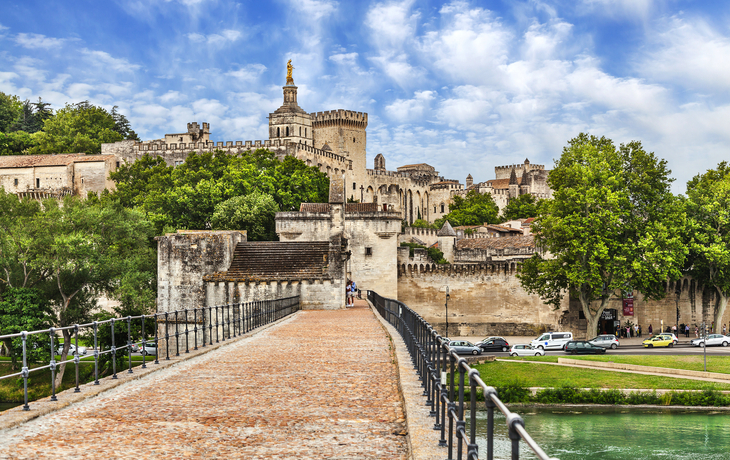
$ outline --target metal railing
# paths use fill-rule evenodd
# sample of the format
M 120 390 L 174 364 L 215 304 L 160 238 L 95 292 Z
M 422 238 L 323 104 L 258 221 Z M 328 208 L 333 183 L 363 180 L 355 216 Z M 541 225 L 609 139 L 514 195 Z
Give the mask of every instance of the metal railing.
M 93 335 L 94 385 L 99 385 L 99 357 L 111 354 L 112 370 L 112 379 L 117 379 L 117 351 L 125 352 L 129 364 L 127 373 L 133 373 L 131 356 L 137 346 L 142 355 L 142 368 L 147 368 L 147 356 L 154 354 L 154 364 L 159 364 L 161 342 L 164 343 L 164 360 L 170 360 L 171 352 L 180 357 L 182 340 L 185 346 L 184 353 L 189 353 L 192 339 L 193 350 L 213 344 L 214 336 L 216 343 L 242 335 L 300 310 L 299 296 L 279 299 L 248 302 L 156 313 L 152 315 L 128 316 L 63 327 L 1 335 L 0 340 L 21 338 L 22 344 L 22 369 L 16 373 L 0 376 L 0 380 L 17 377 L 23 378 L 24 396 L 23 410 L 30 410 L 28 398 L 28 380 L 31 373 L 45 369 L 51 369 L 51 401 L 57 401 L 55 378 L 58 365 L 74 363 L 75 367 L 75 392 L 80 392 L 79 368 L 81 361 L 90 361 L 93 356 L 83 357 L 79 354 L 79 332 L 87 331 Z M 50 342 L 50 358 L 45 365 L 29 368 L 28 349 L 28 338 L 34 335 L 47 335 Z M 62 361 L 55 361 L 58 342 L 56 334 L 65 330 L 70 331 L 75 348 L 72 357 Z M 109 323 L 111 334 L 111 344 L 99 350 L 99 327 Z M 116 344 L 115 329 L 121 323 L 122 328 L 126 327 L 126 343 L 120 346 Z M 154 337 L 149 337 L 145 328 L 145 322 L 150 320 L 155 322 Z M 141 340 L 133 341 L 132 326 L 141 326 Z
M 483 393 L 487 412 L 487 446 L 486 459 L 494 460 L 494 417 L 495 407 L 505 415 L 511 447 L 511 459 L 519 460 L 519 444 L 522 439 L 540 460 L 558 460 L 547 455 L 525 430 L 523 419 L 517 414 L 510 411 L 498 397 L 496 389 L 485 384 L 477 370 L 470 367 L 464 359 L 448 346 L 448 341 L 439 335 L 430 324 L 402 302 L 382 297 L 373 291 L 368 291 L 368 299 L 376 308 L 382 317 L 397 329 L 403 338 L 408 349 L 424 389 L 423 396 L 427 398 L 426 405 L 430 407 L 430 415 L 435 418 L 434 430 L 440 431 L 439 446 L 448 447 L 448 459 L 453 459 L 456 450 L 456 458 L 474 460 L 480 458 L 476 441 L 476 424 L 478 388 Z M 469 414 L 469 433 L 465 417 L 465 406 L 468 402 Z M 465 388 L 468 384 L 469 390 L 469 401 L 465 402 Z M 458 384 L 454 381 L 458 374 Z

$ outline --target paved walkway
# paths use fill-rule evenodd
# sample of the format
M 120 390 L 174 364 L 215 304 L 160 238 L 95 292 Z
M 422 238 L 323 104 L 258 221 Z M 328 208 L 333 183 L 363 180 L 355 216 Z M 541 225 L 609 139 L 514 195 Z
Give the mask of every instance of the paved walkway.
M 363 300 L 360 307 L 338 311 L 303 311 L 266 330 L 111 390 L 93 399 L 74 405 L 0 433 L 0 458 L 76 459 L 147 458 L 207 458 L 404 459 L 408 454 L 403 409 L 398 390 L 397 371 L 385 332 Z

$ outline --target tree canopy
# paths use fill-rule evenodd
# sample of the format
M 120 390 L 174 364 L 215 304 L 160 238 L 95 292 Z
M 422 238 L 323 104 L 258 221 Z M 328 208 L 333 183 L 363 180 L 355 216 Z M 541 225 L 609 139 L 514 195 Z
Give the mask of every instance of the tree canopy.
M 538 201 L 532 194 L 523 194 L 518 197 L 512 198 L 505 207 L 502 212 L 502 221 L 507 221 L 517 219 L 525 219 L 537 216 Z
M 250 153 L 239 155 L 232 155 L 222 152 L 191 153 L 183 164 L 176 167 L 167 166 L 162 159 L 145 156 L 134 163 L 123 165 L 110 176 L 117 183 L 117 190 L 111 194 L 125 206 L 137 206 L 152 221 L 158 234 L 179 229 L 198 229 L 229 228 L 233 225 L 242 225 L 241 215 L 236 217 L 238 224 L 224 222 L 222 216 L 234 217 L 234 213 L 223 210 L 231 207 L 221 204 L 235 197 L 246 196 L 256 191 L 272 198 L 277 207 L 276 211 L 288 211 L 297 210 L 302 202 L 327 202 L 329 190 L 329 178 L 315 167 L 309 167 L 302 161 L 290 156 L 280 161 L 268 150 L 260 149 Z M 244 228 L 251 238 L 268 238 L 275 233 L 273 220 L 263 219 L 266 223 L 266 231 L 260 231 L 251 227 Z M 272 209 L 268 204 L 258 209 L 271 213 Z M 219 205 L 217 219 L 213 225 L 213 216 Z M 253 223 L 250 219 L 245 222 Z
M 540 251 L 525 262 L 518 276 L 525 290 L 539 295 L 557 309 L 568 290 L 577 294 L 588 322 L 589 334 L 596 332 L 598 320 L 611 296 L 618 290 L 637 290 L 651 300 L 664 296 L 664 283 L 669 279 L 679 279 L 687 251 L 681 239 L 686 219 L 681 203 L 670 191 L 671 177 L 665 161 L 645 151 L 639 142 L 634 141 L 616 148 L 610 139 L 582 134 L 569 142 L 548 178 L 553 192 L 553 200 L 547 200 L 540 206 L 537 219 L 532 228 L 537 248 L 551 254 L 553 258 L 545 258 Z
M 714 309 L 715 332 L 720 332 L 720 325 L 730 297 L 730 165 L 726 162 L 721 162 L 717 168 L 696 176 L 687 184 L 687 194 L 686 207 L 688 218 L 688 237 L 689 255 L 688 259 L 689 273 L 701 284 L 711 286 L 716 290 L 718 301 Z
M 435 228 L 441 228 L 447 219 L 452 226 L 494 224 L 499 223 L 498 219 L 499 209 L 492 197 L 489 193 L 482 194 L 475 190 L 470 190 L 463 198 L 457 195 L 452 197 L 452 203 L 449 208 L 449 213 L 434 222 Z

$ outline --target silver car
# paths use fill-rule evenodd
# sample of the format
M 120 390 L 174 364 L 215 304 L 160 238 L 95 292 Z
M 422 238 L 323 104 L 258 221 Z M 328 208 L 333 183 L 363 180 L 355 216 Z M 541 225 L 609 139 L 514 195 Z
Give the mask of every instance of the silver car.
M 451 341 L 449 344 L 450 347 L 459 354 L 468 354 L 477 355 L 481 354 L 482 350 L 478 347 L 468 341 L 460 341 Z
M 74 344 L 70 344 L 69 347 L 68 356 L 72 356 L 75 355 L 76 347 Z M 79 346 L 78 349 L 78 354 L 81 355 L 85 355 L 87 352 L 87 348 L 83 346 Z M 62 354 L 63 347 L 63 343 L 62 345 L 60 345 L 57 351 L 57 354 Z
M 600 346 L 604 348 L 609 348 L 614 349 L 618 348 L 620 344 L 618 340 L 615 335 L 611 334 L 604 334 L 596 337 L 588 341 L 594 345 Z
M 706 342 L 707 346 L 722 346 L 726 347 L 730 342 L 730 337 L 720 334 L 708 334 Z M 697 339 L 693 339 L 690 343 L 694 346 L 705 347 L 705 338 L 699 338 Z
M 533 348 L 532 346 L 524 344 L 525 345 L 513 345 L 509 352 L 510 356 L 544 356 L 545 354 L 544 350 L 537 348 Z

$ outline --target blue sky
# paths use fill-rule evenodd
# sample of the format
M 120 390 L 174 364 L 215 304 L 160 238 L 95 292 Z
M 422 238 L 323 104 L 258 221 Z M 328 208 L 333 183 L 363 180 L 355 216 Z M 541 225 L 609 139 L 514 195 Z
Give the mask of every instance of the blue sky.
M 494 178 L 494 166 L 530 160 L 550 168 L 568 140 L 582 131 L 609 137 L 618 143 L 639 139 L 648 150 L 667 160 L 675 178 L 674 192 L 684 192 L 686 180 L 730 157 L 730 2 L 647 0 L 457 1 L 350 2 L 326 0 L 270 1 L 176 0 L 97 1 L 3 0 L 0 18 L 0 91 L 35 100 L 40 96 L 58 109 L 65 103 L 86 100 L 109 108 L 118 105 L 142 139 L 160 138 L 164 133 L 184 131 L 187 121 L 209 121 L 215 141 L 267 139 L 267 115 L 281 105 L 286 60 L 292 59 L 300 106 L 310 112 L 342 108 L 369 113 L 368 167 L 377 153 L 383 153 L 389 170 L 408 163 L 428 162 L 447 177 L 463 181 L 470 172 L 478 182 Z

